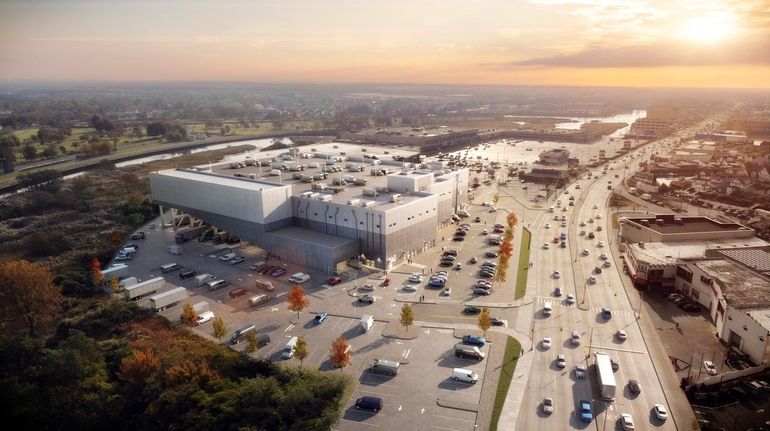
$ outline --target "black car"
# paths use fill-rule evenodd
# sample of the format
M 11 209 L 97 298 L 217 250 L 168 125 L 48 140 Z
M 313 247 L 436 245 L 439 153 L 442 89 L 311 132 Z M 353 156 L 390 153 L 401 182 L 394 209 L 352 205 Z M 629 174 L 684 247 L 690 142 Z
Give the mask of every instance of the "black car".
M 145 234 L 142 230 L 131 235 L 131 240 L 141 240 L 145 239 Z
M 466 239 L 462 236 L 455 236 L 454 238 L 453 236 L 453 241 L 455 241 L 460 242 L 465 240 Z
M 475 219 L 475 222 L 481 222 L 481 219 L 478 215 Z
M 474 306 L 466 306 L 463 311 L 463 313 L 468 314 L 480 314 L 481 312 L 481 308 Z
M 383 403 L 382 399 L 378 397 L 365 396 L 358 399 L 355 404 L 356 408 L 360 409 L 364 409 L 371 410 L 377 412 L 382 409 Z
M 694 303 L 690 302 L 686 302 L 679 305 L 684 311 L 691 312 L 698 312 L 699 310 L 699 306 Z
M 494 326 L 503 326 L 504 324 L 503 320 L 493 317 L 491 319 L 491 324 Z
M 498 257 L 498 253 L 491 251 L 487 251 L 489 252 L 485 252 L 485 257 L 490 258 L 496 258 Z

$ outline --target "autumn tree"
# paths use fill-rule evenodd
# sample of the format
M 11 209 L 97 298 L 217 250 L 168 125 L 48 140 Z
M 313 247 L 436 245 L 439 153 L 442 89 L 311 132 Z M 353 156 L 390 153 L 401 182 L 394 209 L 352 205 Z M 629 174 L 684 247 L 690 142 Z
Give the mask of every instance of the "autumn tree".
M 219 339 L 220 345 L 222 342 L 222 338 L 227 334 L 227 328 L 222 318 L 220 317 L 215 317 L 212 321 L 213 327 L 213 331 L 212 335 Z
M 298 338 L 293 350 L 294 357 L 300 361 L 300 367 L 302 367 L 304 360 L 310 355 L 307 343 L 304 336 L 300 335 Z
M 518 223 L 518 218 L 515 213 L 509 213 L 506 218 L 507 225 L 512 228 L 516 226 Z
M 109 284 L 110 288 L 113 293 L 118 293 L 120 290 L 120 282 L 117 276 L 113 276 L 110 280 Z
M 309 307 L 310 303 L 309 299 L 304 295 L 304 290 L 301 286 L 295 285 L 291 290 L 288 296 L 287 300 L 289 304 L 289 310 L 297 313 L 297 318 L 299 318 L 300 312 Z
M 342 337 L 337 337 L 332 343 L 330 350 L 330 362 L 335 366 L 339 368 L 345 367 L 350 364 L 351 360 L 351 353 L 349 348 L 350 346 L 346 339 Z
M 497 205 L 499 201 L 499 194 L 497 193 L 496 192 L 493 196 L 492 200 L 495 206 L 496 205 Z
M 491 317 L 490 312 L 488 307 L 483 307 L 481 313 L 478 318 L 478 324 L 479 328 L 483 331 L 485 337 L 486 336 L 486 332 L 492 325 Z
M 43 265 L 23 260 L 17 260 L 0 263 L 0 328 L 7 335 L 25 333 L 31 337 L 41 336 L 47 330 L 49 325 L 55 322 L 59 313 L 62 296 L 59 286 L 54 285 L 53 276 L 48 267 Z
M 97 257 L 93 255 L 91 262 L 90 267 L 92 278 L 92 282 L 94 286 L 98 287 L 102 287 L 105 282 L 103 273 L 101 271 L 101 265 Z
M 412 310 L 410 304 L 404 304 L 401 309 L 400 318 L 400 322 L 407 332 L 409 327 L 413 324 L 414 320 L 414 315 Z
M 159 368 L 160 362 L 157 356 L 154 352 L 147 350 L 136 350 L 129 356 L 122 359 L 117 374 L 118 378 L 135 385 L 143 385 L 148 378 Z
M 120 246 L 123 240 L 122 234 L 121 233 L 117 231 L 113 231 L 111 234 L 111 244 L 115 247 L 116 247 Z
M 258 347 L 258 342 L 256 332 L 252 331 L 246 335 L 246 338 L 247 344 L 245 348 L 245 352 L 250 354 L 256 351 Z
M 191 304 L 186 303 L 183 308 L 180 318 L 181 322 L 186 326 L 193 327 L 197 325 L 198 314 Z

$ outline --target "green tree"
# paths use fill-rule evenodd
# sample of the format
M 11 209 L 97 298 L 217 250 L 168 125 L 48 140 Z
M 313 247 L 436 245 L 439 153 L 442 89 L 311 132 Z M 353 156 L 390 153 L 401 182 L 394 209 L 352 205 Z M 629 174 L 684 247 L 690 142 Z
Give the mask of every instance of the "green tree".
M 180 321 L 185 325 L 189 327 L 193 327 L 197 325 L 198 314 L 191 304 L 185 303 L 180 317 Z
M 293 350 L 294 357 L 300 361 L 300 367 L 302 367 L 304 361 L 309 355 L 309 351 L 307 343 L 304 336 L 300 335 L 298 338 Z
M 403 304 L 400 315 L 400 323 L 408 333 L 409 326 L 413 325 L 414 320 L 414 316 L 413 311 L 410 304 Z
M 483 331 L 485 337 L 487 331 L 492 325 L 491 317 L 490 312 L 488 307 L 483 307 L 481 313 L 478 318 L 478 324 L 479 328 Z
M 22 154 L 26 160 L 34 160 L 37 158 L 38 154 L 36 149 L 33 145 L 27 144 L 22 149 Z
M 213 325 L 213 336 L 217 338 L 221 345 L 222 339 L 227 333 L 227 328 L 222 318 L 218 317 L 214 317 L 212 321 Z
M 246 338 L 247 344 L 245 348 L 246 353 L 250 354 L 256 351 L 258 347 L 258 342 L 256 332 L 252 331 L 247 334 Z

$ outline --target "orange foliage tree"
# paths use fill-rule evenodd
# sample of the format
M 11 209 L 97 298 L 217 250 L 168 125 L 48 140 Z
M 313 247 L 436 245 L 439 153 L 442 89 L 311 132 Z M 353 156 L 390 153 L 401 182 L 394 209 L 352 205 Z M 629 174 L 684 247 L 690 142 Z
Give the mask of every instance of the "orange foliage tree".
M 31 337 L 36 337 L 42 334 L 56 319 L 60 310 L 62 296 L 60 288 L 53 283 L 53 276 L 48 267 L 24 260 L 16 260 L 0 264 L 0 326 L 5 333 L 12 334 L 25 333 Z
M 117 376 L 121 379 L 132 384 L 141 385 L 159 368 L 160 362 L 156 354 L 149 350 L 135 350 L 131 355 L 122 359 Z
M 92 275 L 92 281 L 94 286 L 101 287 L 104 283 L 104 276 L 101 271 L 101 265 L 97 257 L 93 255 L 90 267 Z
M 289 304 L 289 310 L 297 313 L 297 318 L 299 318 L 300 312 L 309 307 L 310 303 L 309 299 L 305 295 L 304 290 L 300 285 L 295 285 L 291 290 L 288 296 L 287 300 Z
M 346 339 L 342 337 L 337 337 L 332 343 L 330 350 L 330 362 L 335 366 L 341 368 L 346 366 L 350 364 L 351 360 L 351 353 L 349 349 L 349 344 Z

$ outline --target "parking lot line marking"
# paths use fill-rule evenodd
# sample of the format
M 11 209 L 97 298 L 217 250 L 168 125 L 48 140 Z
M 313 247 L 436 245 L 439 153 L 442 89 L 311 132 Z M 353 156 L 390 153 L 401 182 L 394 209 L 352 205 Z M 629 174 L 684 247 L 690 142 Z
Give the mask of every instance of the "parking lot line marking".
M 404 360 L 405 358 L 406 360 L 411 352 L 411 348 L 407 350 L 403 356 Z
M 287 294 L 289 292 L 280 292 L 282 293 L 278 293 L 275 297 L 277 298 Z
M 355 421 L 343 418 L 340 418 L 340 420 L 354 423 L 357 425 L 367 425 L 372 427 L 379 428 L 379 425 L 368 423 L 367 422 Z M 375 413 L 370 413 L 357 410 L 355 411 L 368 414 L 371 416 L 375 415 L 373 414 Z
M 473 420 L 466 419 L 455 417 L 446 416 L 442 415 L 433 415 L 431 416 L 441 418 L 448 419 L 454 421 L 459 421 L 464 422 L 475 423 L 475 421 Z
M 398 409 L 396 410 L 401 411 L 402 409 L 402 405 L 399 405 Z
M 279 310 L 279 308 L 275 307 L 271 307 L 271 311 L 274 312 L 280 311 Z
M 424 414 L 425 410 L 424 408 L 421 408 L 421 414 Z
M 293 323 L 289 325 L 284 331 L 285 332 L 289 331 L 289 330 L 293 329 L 294 325 L 295 326 Z

